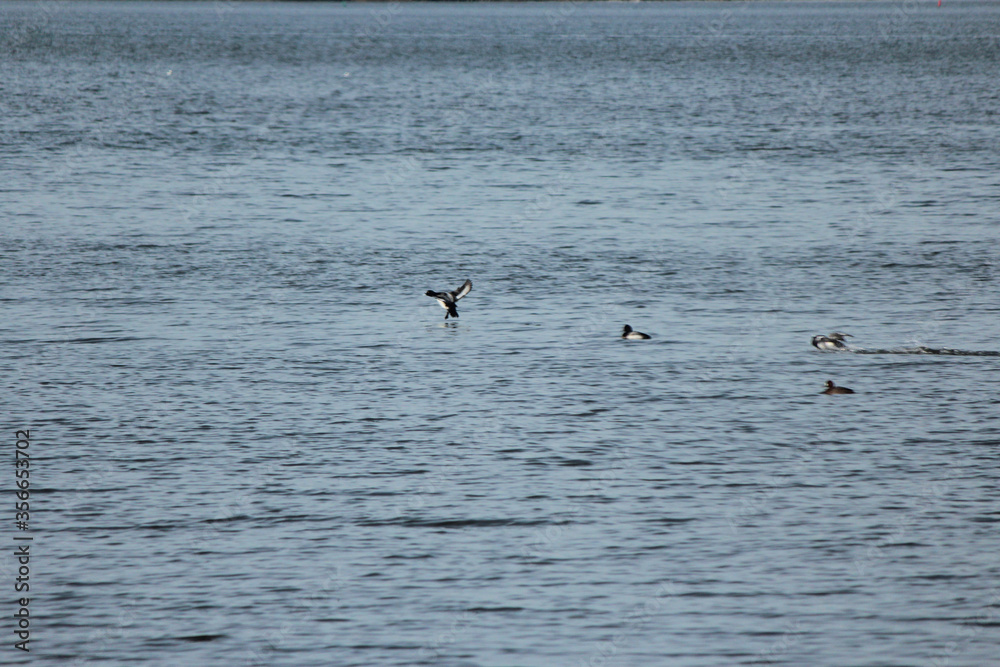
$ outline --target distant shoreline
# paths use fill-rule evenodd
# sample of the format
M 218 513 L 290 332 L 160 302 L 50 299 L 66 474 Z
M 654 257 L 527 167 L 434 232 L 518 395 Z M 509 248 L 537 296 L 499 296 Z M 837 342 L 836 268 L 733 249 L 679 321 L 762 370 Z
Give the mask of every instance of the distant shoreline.
M 151 0 L 165 2 L 197 2 L 213 4 L 271 3 L 290 4 L 300 3 L 317 4 L 368 4 L 373 3 L 384 4 L 388 3 L 407 4 L 440 4 L 444 3 L 461 4 L 525 4 L 559 2 L 572 4 L 583 3 L 593 4 L 600 3 L 612 4 L 694 2 L 711 2 L 741 4 L 746 3 L 761 4 L 771 2 L 818 2 L 859 4 L 883 2 L 887 0 Z M 150 0 L 102 0 L 113 2 L 141 2 Z

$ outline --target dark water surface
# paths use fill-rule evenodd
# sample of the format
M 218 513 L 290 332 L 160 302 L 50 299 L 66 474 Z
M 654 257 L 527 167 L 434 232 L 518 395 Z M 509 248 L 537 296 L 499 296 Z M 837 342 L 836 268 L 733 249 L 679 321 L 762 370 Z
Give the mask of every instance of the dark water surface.
M 14 450 L 15 428 L 31 427 L 31 662 L 44 665 L 519 666 L 1000 666 L 1000 421 L 1000 273 L 1000 4 L 946 2 L 509 4 L 7 3 L 0 5 L 0 222 L 4 318 L 0 330 L 6 452 Z M 454 289 L 467 277 L 475 281 L 454 322 L 423 291 Z M 859 353 L 818 353 L 809 338 L 839 329 Z M 11 503 L 0 571 L 9 600 L 15 575 Z M 0 661 L 17 661 L 10 601 Z M 855 389 L 855 396 L 819 396 L 827 378 Z M 643 343 L 617 338 L 625 322 L 654 336 Z

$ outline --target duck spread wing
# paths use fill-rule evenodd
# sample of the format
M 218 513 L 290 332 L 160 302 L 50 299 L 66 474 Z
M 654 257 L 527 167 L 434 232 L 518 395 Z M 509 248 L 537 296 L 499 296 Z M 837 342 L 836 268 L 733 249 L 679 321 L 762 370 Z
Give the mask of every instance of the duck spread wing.
M 472 287 L 472 281 L 468 278 L 459 289 L 454 292 L 454 297 L 456 301 L 460 299 L 466 295 L 471 291 Z

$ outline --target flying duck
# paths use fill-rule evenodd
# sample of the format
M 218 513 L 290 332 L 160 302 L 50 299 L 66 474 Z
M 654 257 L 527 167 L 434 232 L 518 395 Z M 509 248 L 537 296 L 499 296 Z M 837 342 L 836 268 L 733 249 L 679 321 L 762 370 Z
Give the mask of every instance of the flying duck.
M 812 338 L 811 344 L 818 349 L 823 350 L 841 350 L 849 348 L 844 341 L 844 337 L 854 337 L 849 334 L 838 332 L 833 332 L 827 336 L 817 335 Z
M 445 320 L 450 316 L 455 318 L 459 317 L 456 307 L 456 302 L 470 292 L 472 287 L 472 281 L 468 279 L 455 291 L 437 292 L 430 290 L 426 291 L 425 295 L 436 299 L 441 306 L 446 309 Z

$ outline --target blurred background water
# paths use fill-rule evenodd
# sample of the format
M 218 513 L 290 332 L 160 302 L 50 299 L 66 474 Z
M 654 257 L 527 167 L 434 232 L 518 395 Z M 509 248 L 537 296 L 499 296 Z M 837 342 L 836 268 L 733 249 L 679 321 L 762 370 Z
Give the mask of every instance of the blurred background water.
M 814 665 L 998 665 L 998 357 L 892 353 L 944 348 L 960 352 L 997 352 L 1000 4 L 908 1 L 858 3 L 555 3 L 531 4 L 5 3 L 0 6 L 0 206 L 4 318 L 0 331 L 6 439 L 23 426 L 32 429 L 32 663 L 60 665 Z M 468 277 L 475 283 L 454 321 L 423 291 L 455 289 Z M 816 352 L 810 337 L 842 330 L 864 354 Z M 827 378 L 855 389 L 855 396 L 819 396 Z M 649 342 L 621 341 L 624 323 L 653 335 Z M 0 566 L 8 584 L 17 566 L 8 552 Z

